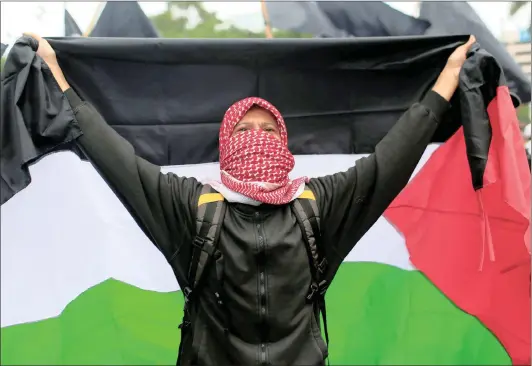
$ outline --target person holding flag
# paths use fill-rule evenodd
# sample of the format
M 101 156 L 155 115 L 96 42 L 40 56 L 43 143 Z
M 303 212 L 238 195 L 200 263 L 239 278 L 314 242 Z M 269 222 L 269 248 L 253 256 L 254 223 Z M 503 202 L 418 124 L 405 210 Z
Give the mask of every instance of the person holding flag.
M 341 262 L 406 185 L 437 127 L 449 107 L 449 103 L 458 86 L 460 73 L 469 49 L 475 41 L 474 37 L 453 52 L 433 87 L 420 102 L 411 106 L 376 147 L 375 152 L 347 171 L 320 178 L 288 178 L 294 166 L 294 158 L 288 148 L 286 127 L 281 113 L 270 103 L 260 98 L 252 97 L 237 101 L 225 113 L 219 132 L 220 180 L 204 185 L 195 179 L 160 173 L 160 168 L 135 155 L 134 147 L 112 129 L 94 107 L 81 99 L 68 83 L 48 42 L 36 34 L 26 34 L 39 42 L 37 53 L 47 64 L 71 106 L 84 135 L 78 139 L 79 146 L 126 206 L 146 234 L 164 255 L 172 267 L 186 299 L 185 319 L 181 325 L 182 333 L 178 364 L 191 365 L 243 364 L 250 365 L 323 365 L 329 351 L 320 331 L 320 312 L 323 317 L 326 339 L 327 335 L 324 294 Z

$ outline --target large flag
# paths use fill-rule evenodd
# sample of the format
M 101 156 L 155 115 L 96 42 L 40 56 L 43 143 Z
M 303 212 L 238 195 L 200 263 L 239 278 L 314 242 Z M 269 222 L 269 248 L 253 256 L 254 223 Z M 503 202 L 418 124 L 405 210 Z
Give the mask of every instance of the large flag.
M 1 50 L 0 56 L 4 56 L 3 55 L 5 51 L 8 47 L 8 45 L 3 43 L 0 43 L 0 52 Z
M 380 1 L 310 1 L 306 2 L 286 1 L 266 1 L 269 17 L 273 27 L 283 29 L 287 29 L 304 33 L 309 33 L 317 36 L 332 37 L 341 37 L 354 36 L 358 37 L 389 36 L 405 36 L 422 35 L 430 25 L 427 21 L 414 18 L 395 9 Z
M 100 111 L 109 123 L 133 144 L 138 154 L 170 171 L 204 181 L 218 176 L 217 128 L 225 110 L 235 99 L 256 94 L 274 102 L 286 117 L 292 151 L 297 155 L 294 175 L 318 176 L 345 170 L 372 150 L 402 112 L 429 90 L 448 56 L 466 37 L 388 39 L 237 41 L 171 40 L 55 39 L 51 42 L 71 85 Z M 71 113 L 47 74 L 8 59 L 10 79 L 4 79 L 2 109 L 2 149 L 11 148 L 9 159 L 2 158 L 2 180 L 12 189 L 1 209 L 1 361 L 5 364 L 175 364 L 183 302 L 172 270 L 91 164 L 80 159 L 70 143 L 80 133 Z M 515 348 L 480 314 L 470 313 L 459 297 L 453 297 L 423 265 L 411 262 L 410 242 L 382 216 L 351 252 L 339 269 L 328 295 L 331 364 L 511 364 Z M 485 97 L 478 99 L 459 98 L 434 138 L 435 143 L 444 142 L 455 133 L 467 113 L 482 116 Z M 31 64 L 40 62 L 27 39 L 21 39 L 10 53 Z M 507 310 L 530 324 L 530 312 L 523 312 L 527 299 L 512 297 L 502 302 Z M 419 165 L 427 167 L 445 145 L 431 144 Z M 515 291 L 528 292 L 520 276 L 505 283 Z M 442 184 L 454 179 L 472 190 L 471 178 L 441 177 Z M 510 264 L 505 248 L 496 248 L 496 259 Z M 54 108 L 36 115 L 46 104 L 36 104 L 35 100 L 53 101 Z M 512 118 L 510 111 L 501 109 L 501 118 Z M 498 169 L 513 170 L 502 159 Z M 443 190 L 437 193 L 446 198 L 454 193 Z M 493 138 L 502 138 L 494 128 Z M 451 265 L 463 265 L 457 258 Z M 482 60 L 472 58 L 474 66 Z
M 469 34 L 473 34 L 477 37 L 477 42 L 487 51 L 494 56 L 503 69 L 509 84 L 511 90 L 520 98 L 522 103 L 529 103 L 531 100 L 531 82 L 524 72 L 522 68 L 509 53 L 501 42 L 493 35 L 468 2 L 464 1 L 422 1 L 420 9 L 420 18 L 430 22 L 431 25 L 426 34 L 431 36 Z
M 159 37 L 158 33 L 149 19 L 136 1 L 108 1 L 105 5 L 94 27 L 90 33 L 90 37 L 122 37 L 145 38 L 155 38 Z

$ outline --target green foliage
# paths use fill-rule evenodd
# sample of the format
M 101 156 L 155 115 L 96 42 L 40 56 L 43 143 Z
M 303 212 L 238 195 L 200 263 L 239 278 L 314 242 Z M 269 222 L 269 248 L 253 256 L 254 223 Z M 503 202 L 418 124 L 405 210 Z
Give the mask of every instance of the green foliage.
M 531 107 L 530 103 L 525 105 L 520 106 L 517 110 L 517 116 L 519 121 L 523 126 L 532 122 L 530 118 L 530 107 Z
M 181 1 L 177 2 L 168 2 L 166 11 L 150 18 L 152 22 L 163 38 L 265 38 L 264 32 L 255 32 L 239 28 L 232 25 L 228 25 L 219 19 L 214 12 L 210 12 L 205 9 L 202 2 L 188 1 Z M 274 38 L 309 38 L 313 36 L 296 32 L 273 29 Z M 199 18 L 196 24 L 195 18 Z

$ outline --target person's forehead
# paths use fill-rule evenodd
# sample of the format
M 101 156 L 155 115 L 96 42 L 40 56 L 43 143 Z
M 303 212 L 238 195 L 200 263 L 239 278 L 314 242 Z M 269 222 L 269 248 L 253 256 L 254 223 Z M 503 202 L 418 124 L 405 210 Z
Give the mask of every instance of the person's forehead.
M 265 109 L 260 107 L 255 107 L 257 108 L 251 108 L 242 118 L 239 122 L 240 123 L 255 122 L 255 121 L 260 122 L 269 122 L 276 123 L 276 119 L 274 115 L 269 111 Z

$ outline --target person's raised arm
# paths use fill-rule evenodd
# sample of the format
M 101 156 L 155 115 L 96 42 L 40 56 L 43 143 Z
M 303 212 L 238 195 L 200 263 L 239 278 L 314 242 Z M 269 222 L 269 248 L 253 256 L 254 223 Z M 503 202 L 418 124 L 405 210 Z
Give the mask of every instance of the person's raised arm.
M 83 101 L 69 85 L 57 61 L 55 52 L 47 41 L 35 34 L 27 34 L 40 42 L 37 53 L 49 67 L 57 82 L 70 104 L 84 134 L 78 139 L 78 144 L 91 162 L 114 191 L 146 234 L 169 260 L 173 260 L 182 243 L 191 243 L 191 238 L 194 227 L 195 204 L 201 191 L 201 185 L 195 178 L 183 178 L 170 174 L 162 174 L 159 167 L 135 155 L 133 146 L 108 125 L 102 116 L 92 105 Z
M 460 70 L 466 59 L 467 51 L 476 40 L 473 36 L 466 44 L 457 48 L 449 58 L 445 67 L 431 91 L 426 94 L 422 101 L 411 106 L 376 147 L 374 153 L 357 161 L 356 165 L 347 171 L 328 176 L 312 179 L 308 184 L 317 197 L 321 216 L 324 245 L 330 248 L 331 259 L 335 264 L 339 264 L 361 238 L 379 218 L 393 200 L 407 184 L 409 179 L 427 147 L 438 125 L 449 106 L 449 102 L 458 86 Z

